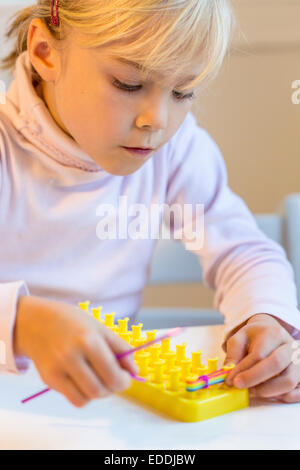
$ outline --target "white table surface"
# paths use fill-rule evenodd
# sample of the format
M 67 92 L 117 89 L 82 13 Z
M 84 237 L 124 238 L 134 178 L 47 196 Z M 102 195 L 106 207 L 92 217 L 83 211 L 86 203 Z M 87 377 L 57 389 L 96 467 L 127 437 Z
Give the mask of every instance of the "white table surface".
M 258 399 L 251 399 L 249 408 L 241 410 L 198 423 L 182 423 L 169 418 L 137 402 L 131 398 L 126 398 L 117 395 L 94 401 L 80 409 L 71 405 L 63 395 L 53 391 L 47 393 L 25 404 L 19 403 L 22 399 L 46 387 L 33 366 L 27 373 L 21 376 L 8 374 L 0 376 L 0 394 L 1 398 L 0 419 L 0 449 L 105 449 L 109 450 L 122 449 L 144 449 L 155 450 L 186 449 L 190 450 L 201 449 L 300 449 L 299 429 L 300 419 L 300 404 L 284 404 Z M 202 348 L 204 359 L 218 355 L 221 367 L 224 354 L 220 349 L 224 325 L 187 328 L 183 334 L 171 340 L 171 345 L 187 341 L 187 353 Z M 166 330 L 159 330 L 160 334 Z

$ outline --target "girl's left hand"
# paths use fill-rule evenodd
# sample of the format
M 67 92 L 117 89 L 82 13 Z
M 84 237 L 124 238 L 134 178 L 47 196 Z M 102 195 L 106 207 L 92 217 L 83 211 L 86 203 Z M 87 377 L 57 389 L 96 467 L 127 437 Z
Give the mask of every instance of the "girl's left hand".
M 268 398 L 275 398 L 286 403 L 300 402 L 300 345 L 273 316 L 264 313 L 252 316 L 244 326 L 230 336 L 226 343 L 227 350 L 224 364 L 234 363 L 236 365 L 226 378 L 226 385 L 233 385 L 238 388 L 248 388 L 252 396 Z

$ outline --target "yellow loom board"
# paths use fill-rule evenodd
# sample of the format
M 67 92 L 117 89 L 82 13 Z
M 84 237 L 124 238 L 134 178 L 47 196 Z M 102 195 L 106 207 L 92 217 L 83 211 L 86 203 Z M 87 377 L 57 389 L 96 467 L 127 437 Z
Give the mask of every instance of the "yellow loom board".
M 211 385 L 207 388 L 191 392 L 186 390 L 187 380 L 195 380 L 198 376 L 208 374 L 217 370 L 218 357 L 207 359 L 207 365 L 201 364 L 201 349 L 191 353 L 191 358 L 187 358 L 185 354 L 186 342 L 176 346 L 176 350 L 170 350 L 170 337 L 158 343 L 143 349 L 134 353 L 134 357 L 139 369 L 139 376 L 144 378 L 147 382 L 140 382 L 133 379 L 130 388 L 118 395 L 125 396 L 130 396 L 180 421 L 189 422 L 195 422 L 205 420 L 249 406 L 249 394 L 248 389 L 238 389 L 234 387 L 229 387 L 224 383 Z M 119 319 L 118 325 L 114 324 L 114 312 L 105 315 L 105 319 L 100 318 L 102 307 L 92 308 L 91 314 L 89 310 L 90 301 L 78 303 L 83 310 L 108 327 L 126 341 L 134 348 L 154 339 L 157 330 L 147 331 L 146 336 L 142 335 L 142 324 L 134 325 L 128 330 L 128 325 L 129 318 Z M 233 368 L 231 366 L 227 366 L 224 370 Z

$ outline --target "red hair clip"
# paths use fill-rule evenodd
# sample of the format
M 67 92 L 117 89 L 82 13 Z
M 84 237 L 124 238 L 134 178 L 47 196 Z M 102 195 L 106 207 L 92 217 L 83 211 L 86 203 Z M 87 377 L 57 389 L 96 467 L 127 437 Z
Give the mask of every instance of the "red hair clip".
M 56 12 L 55 14 L 56 16 L 53 15 L 54 0 L 51 0 L 51 23 L 55 26 L 59 26 L 58 6 L 58 0 L 55 0 L 55 6 Z

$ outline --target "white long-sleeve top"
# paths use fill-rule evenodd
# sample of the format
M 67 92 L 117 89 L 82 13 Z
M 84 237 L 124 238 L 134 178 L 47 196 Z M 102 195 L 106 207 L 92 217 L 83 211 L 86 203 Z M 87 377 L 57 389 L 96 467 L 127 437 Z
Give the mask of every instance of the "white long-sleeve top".
M 74 304 L 89 299 L 92 307 L 103 306 L 103 312 L 116 312 L 117 318 L 136 315 L 142 302 L 143 289 L 149 277 L 151 259 L 157 239 L 148 237 L 144 239 L 121 238 L 101 240 L 98 233 L 101 209 L 107 203 L 119 208 L 120 197 L 127 196 L 127 204 L 142 204 L 146 207 L 156 204 L 204 205 L 204 238 L 202 246 L 194 249 L 183 236 L 182 242 L 199 257 L 205 284 L 215 290 L 215 305 L 225 317 L 226 322 L 224 341 L 231 330 L 256 313 L 269 313 L 291 325 L 290 331 L 296 338 L 300 329 L 300 313 L 297 308 L 296 291 L 292 269 L 282 248 L 263 234 L 243 201 L 228 188 L 227 174 L 223 158 L 217 145 L 206 131 L 198 126 L 195 118 L 190 111 L 175 135 L 136 172 L 126 176 L 111 175 L 94 162 L 55 122 L 44 102 L 38 95 L 32 84 L 28 51 L 19 56 L 11 85 L 6 95 L 6 104 L 0 105 L 0 343 L 6 347 L 6 359 L 0 366 L 0 371 L 19 373 L 27 370 L 29 363 L 27 358 L 14 356 L 13 334 L 19 295 L 37 295 Z M 188 224 L 195 223 L 197 214 L 194 209 Z M 161 219 L 154 231 L 160 229 Z

